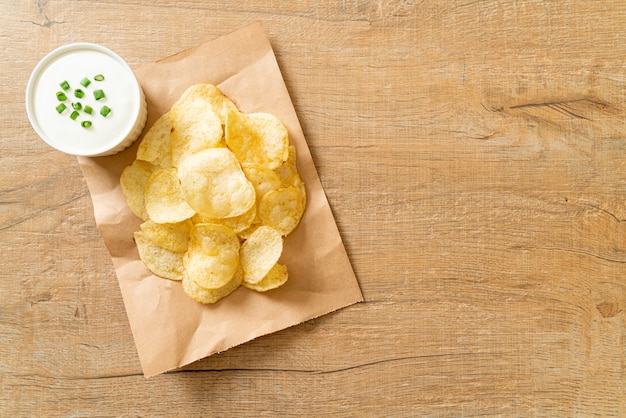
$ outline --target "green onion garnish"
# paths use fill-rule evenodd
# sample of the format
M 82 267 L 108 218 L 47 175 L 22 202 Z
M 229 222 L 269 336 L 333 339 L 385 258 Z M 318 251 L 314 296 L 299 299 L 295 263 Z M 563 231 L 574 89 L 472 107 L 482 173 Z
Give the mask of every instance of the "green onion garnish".
M 73 120 L 76 120 L 78 118 L 79 114 L 79 112 L 75 110 L 70 114 L 70 118 Z
M 88 78 L 84 77 L 86 78 L 83 78 L 80 82 L 81 85 L 85 87 L 89 87 L 88 86 L 91 82 Z
M 93 108 L 91 106 L 87 105 L 83 108 L 84 112 L 88 114 L 92 114 Z
M 101 108 L 100 113 L 103 117 L 107 117 L 111 110 L 108 106 L 107 107 L 106 105 Z
M 56 109 L 59 114 L 63 112 L 66 108 L 66 105 L 64 103 L 60 103 L 56 108 Z
M 86 120 L 81 122 L 81 126 L 84 128 L 89 128 L 92 124 L 92 122 L 90 121 Z
M 98 81 L 102 81 L 104 80 L 104 76 L 101 74 L 97 74 L 99 75 L 94 76 L 94 80 Z
M 64 92 L 60 91 L 56 93 L 56 96 L 59 101 L 63 101 L 67 99 L 67 97 Z
M 77 103 L 72 103 L 72 107 L 76 110 L 81 110 L 82 108 L 82 104 L 79 102 L 75 102 Z
M 66 81 L 64 81 L 60 83 L 60 85 L 63 90 L 68 90 L 70 87 L 69 83 Z
M 103 90 L 99 89 L 97 90 L 95 90 L 94 93 L 93 93 L 96 100 L 99 100 L 105 97 Z
M 84 95 L 84 91 L 80 89 L 75 89 L 74 92 L 75 97 L 80 98 L 82 98 Z

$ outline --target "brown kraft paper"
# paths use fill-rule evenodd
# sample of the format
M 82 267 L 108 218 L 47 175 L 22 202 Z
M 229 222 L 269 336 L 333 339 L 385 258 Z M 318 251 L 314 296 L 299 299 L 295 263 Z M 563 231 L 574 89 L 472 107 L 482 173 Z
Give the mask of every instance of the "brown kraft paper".
M 297 148 L 297 168 L 306 185 L 307 207 L 300 224 L 286 239 L 280 262 L 288 266 L 289 280 L 281 287 L 263 294 L 242 287 L 214 305 L 204 305 L 194 301 L 183 292 L 181 283 L 160 278 L 150 273 L 140 260 L 133 238 L 141 222 L 129 209 L 119 183 L 120 174 L 135 158 L 139 140 L 127 150 L 113 156 L 93 158 L 77 157 L 91 194 L 96 222 L 113 262 L 144 375 L 148 377 L 180 367 L 264 335 L 280 330 L 364 300 L 314 165 L 311 155 L 271 46 L 261 23 L 257 22 L 234 32 L 137 69 L 135 73 L 145 93 L 148 106 L 148 118 L 144 133 L 159 116 L 166 113 L 186 88 L 197 83 L 211 83 L 216 85 L 244 112 L 268 112 L 278 117 L 288 129 L 291 143 Z

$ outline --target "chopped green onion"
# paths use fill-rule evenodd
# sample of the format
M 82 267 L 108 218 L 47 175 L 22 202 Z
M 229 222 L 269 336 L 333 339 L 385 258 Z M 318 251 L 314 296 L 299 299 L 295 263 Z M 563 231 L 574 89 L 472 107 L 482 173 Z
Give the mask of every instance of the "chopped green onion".
M 99 75 L 94 76 L 94 80 L 98 81 L 102 81 L 104 80 L 104 76 L 101 74 L 97 74 Z
M 77 103 L 72 103 L 72 107 L 76 110 L 81 110 L 82 108 L 82 104 L 79 102 L 75 102 Z
M 66 81 L 64 81 L 60 83 L 60 85 L 63 90 L 68 90 L 70 87 L 69 83 Z
M 103 117 L 107 117 L 111 110 L 108 106 L 107 107 L 106 105 L 101 108 L 100 113 Z
M 91 82 L 88 78 L 84 77 L 86 78 L 83 78 L 80 82 L 81 85 L 85 87 L 89 87 L 88 86 Z
M 87 105 L 83 108 L 84 112 L 88 114 L 92 114 L 93 108 L 91 106 Z
M 105 97 L 103 90 L 99 89 L 94 91 L 94 96 L 96 100 L 99 100 Z
M 60 103 L 56 108 L 56 109 L 59 114 L 63 112 L 66 108 L 66 105 L 64 103 Z
M 92 124 L 92 122 L 90 121 L 86 120 L 81 122 L 81 126 L 84 128 L 89 128 Z
M 79 112 L 75 110 L 70 114 L 70 118 L 73 120 L 76 120 L 78 118 L 79 114 Z
M 59 101 L 63 101 L 67 99 L 67 97 L 64 92 L 60 91 L 56 93 L 56 96 Z
M 84 91 L 80 89 L 75 89 L 74 92 L 75 97 L 80 98 L 82 98 L 84 95 Z

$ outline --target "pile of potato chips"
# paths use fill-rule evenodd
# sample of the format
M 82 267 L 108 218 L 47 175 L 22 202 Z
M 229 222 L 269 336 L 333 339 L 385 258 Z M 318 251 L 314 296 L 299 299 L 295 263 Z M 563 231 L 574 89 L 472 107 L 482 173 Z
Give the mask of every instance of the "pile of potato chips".
M 283 240 L 299 223 L 306 205 L 305 187 L 297 171 L 295 148 L 289 144 L 287 128 L 274 116 L 266 113 L 242 113 L 215 85 L 199 84 L 188 88 L 170 110 L 156 121 L 143 138 L 138 148 L 136 160 L 122 172 L 120 183 L 129 206 L 133 213 L 144 221 L 134 235 L 140 258 L 151 272 L 161 277 L 182 282 L 183 289 L 193 299 L 202 303 L 215 303 L 241 286 L 262 292 L 282 286 L 288 279 L 287 267 L 278 262 L 283 250 Z

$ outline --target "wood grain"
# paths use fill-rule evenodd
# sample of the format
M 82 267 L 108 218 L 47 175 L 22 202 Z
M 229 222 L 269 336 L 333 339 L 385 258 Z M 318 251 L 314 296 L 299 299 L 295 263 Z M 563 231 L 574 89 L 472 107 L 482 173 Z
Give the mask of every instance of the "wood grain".
M 5 416 L 321 416 L 626 416 L 626 173 L 625 168 L 626 2 L 515 1 L 259 2 L 133 0 L 109 1 L 39 0 L 1 3 L 2 154 L 0 184 L 0 298 L 0 409 Z M 205 359 L 178 371 L 147 379 L 143 378 L 112 265 L 94 223 L 91 202 L 75 158 L 53 151 L 39 140 L 25 117 L 23 91 L 31 69 L 46 52 L 61 44 L 79 40 L 106 44 L 135 67 L 232 31 L 256 20 L 264 21 L 366 301 Z

